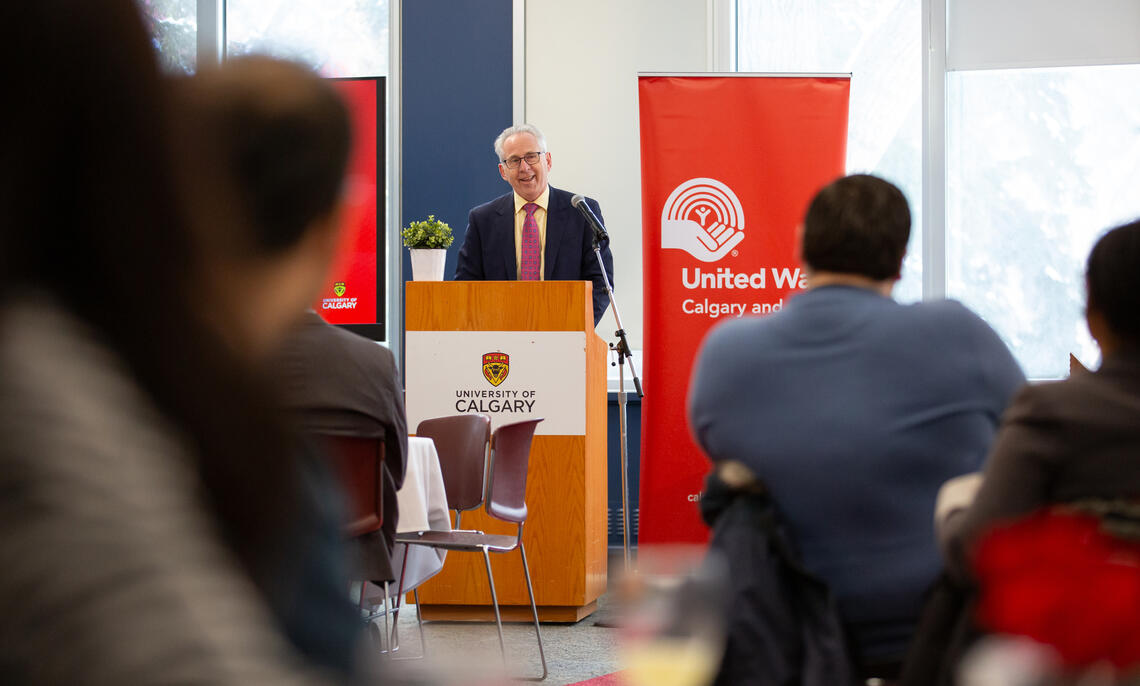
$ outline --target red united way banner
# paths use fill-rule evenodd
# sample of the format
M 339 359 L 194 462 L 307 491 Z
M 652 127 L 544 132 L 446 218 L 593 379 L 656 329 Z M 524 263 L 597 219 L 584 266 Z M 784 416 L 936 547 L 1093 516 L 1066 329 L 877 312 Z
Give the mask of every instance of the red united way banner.
M 639 76 L 642 178 L 646 396 L 642 405 L 642 429 L 639 537 L 640 543 L 701 542 L 708 538 L 696 508 L 709 463 L 691 438 L 685 408 L 691 371 L 700 342 L 711 327 L 724 317 L 759 316 L 780 310 L 796 289 L 802 288 L 804 276 L 796 257 L 796 230 L 815 191 L 844 173 L 850 84 L 849 76 L 739 76 Z

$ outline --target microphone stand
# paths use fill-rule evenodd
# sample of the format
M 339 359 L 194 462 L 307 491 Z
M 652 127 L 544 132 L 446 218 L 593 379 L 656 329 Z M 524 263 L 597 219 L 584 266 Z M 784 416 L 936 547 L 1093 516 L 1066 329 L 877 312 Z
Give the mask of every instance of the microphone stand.
M 624 572 L 628 574 L 631 568 L 628 480 L 627 400 L 624 381 L 626 365 L 628 360 L 633 383 L 639 399 L 644 397 L 643 391 L 620 315 L 612 286 L 609 280 L 601 253 L 599 234 L 595 231 L 593 239 L 593 250 L 597 259 L 617 327 L 617 341 L 609 344 L 609 349 L 617 354 L 617 365 L 619 369 L 619 395 L 618 400 L 619 410 L 622 511 L 624 566 Z

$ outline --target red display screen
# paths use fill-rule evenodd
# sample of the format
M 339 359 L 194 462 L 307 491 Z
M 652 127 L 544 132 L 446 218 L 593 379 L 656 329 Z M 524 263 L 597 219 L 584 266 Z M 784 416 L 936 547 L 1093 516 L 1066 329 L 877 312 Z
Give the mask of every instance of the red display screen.
M 328 279 L 313 307 L 327 322 L 345 327 L 376 340 L 385 339 L 385 251 L 384 229 L 386 225 L 382 191 L 384 184 L 384 137 L 383 118 L 386 81 L 380 77 L 331 79 L 350 110 L 353 139 L 345 180 L 342 225 L 337 252 Z

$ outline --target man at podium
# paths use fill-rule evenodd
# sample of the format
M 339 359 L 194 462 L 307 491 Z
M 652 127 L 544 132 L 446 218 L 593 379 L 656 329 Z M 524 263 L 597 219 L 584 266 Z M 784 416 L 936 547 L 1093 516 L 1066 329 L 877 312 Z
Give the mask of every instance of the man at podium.
M 506 128 L 493 142 L 500 175 L 514 190 L 470 210 L 466 235 L 458 256 L 455 280 L 588 280 L 593 282 L 593 309 L 595 326 L 609 305 L 601 268 L 593 249 L 593 231 L 582 216 L 571 204 L 572 193 L 549 186 L 548 177 L 552 164 L 551 154 L 547 151 L 545 138 L 539 129 L 527 123 Z M 613 262 L 607 241 L 600 247 L 606 275 L 613 284 Z M 597 201 L 587 198 L 586 202 L 600 219 L 601 213 Z

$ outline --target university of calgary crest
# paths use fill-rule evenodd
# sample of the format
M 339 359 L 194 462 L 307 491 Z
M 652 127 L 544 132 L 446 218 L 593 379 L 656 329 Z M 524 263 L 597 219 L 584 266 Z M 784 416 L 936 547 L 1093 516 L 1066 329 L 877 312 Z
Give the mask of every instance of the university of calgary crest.
M 509 354 L 498 352 L 487 353 L 482 356 L 482 368 L 484 377 L 494 386 L 500 385 L 507 377 L 509 370 Z
M 343 296 L 346 291 L 346 283 L 342 281 L 334 282 L 333 290 L 334 294 L 339 297 Z

